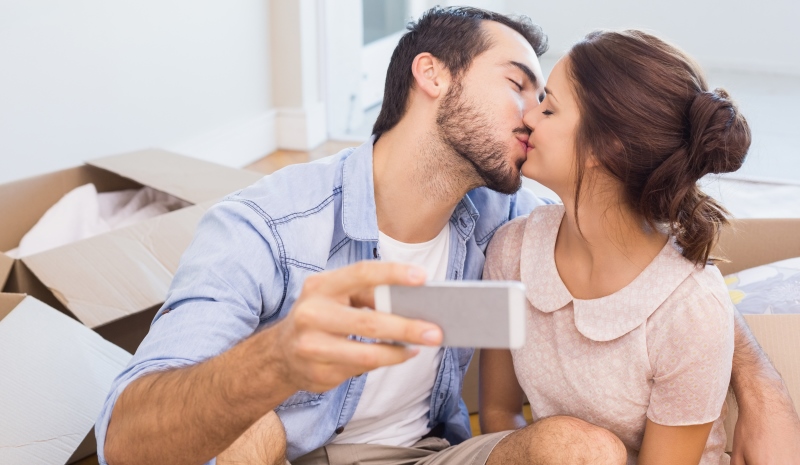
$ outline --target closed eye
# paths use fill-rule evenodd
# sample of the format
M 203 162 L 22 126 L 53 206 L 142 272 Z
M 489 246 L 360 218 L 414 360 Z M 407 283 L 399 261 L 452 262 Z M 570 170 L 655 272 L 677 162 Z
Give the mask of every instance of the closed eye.
M 552 111 L 548 110 L 544 110 L 542 113 L 547 116 L 552 115 L 553 113 Z
M 517 89 L 520 91 L 522 91 L 523 87 L 522 84 L 519 83 L 510 78 L 507 79 L 519 88 Z

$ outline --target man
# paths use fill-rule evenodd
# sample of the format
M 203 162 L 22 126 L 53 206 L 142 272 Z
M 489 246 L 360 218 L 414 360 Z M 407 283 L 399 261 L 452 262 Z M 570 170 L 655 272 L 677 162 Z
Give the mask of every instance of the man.
M 383 107 L 369 143 L 318 162 L 284 169 L 221 202 L 207 213 L 182 261 L 166 301 L 131 364 L 116 380 L 96 428 L 101 463 L 202 463 L 218 456 L 217 463 L 284 463 L 286 458 L 296 464 L 391 463 L 441 464 L 484 463 L 564 463 L 567 451 L 573 463 L 619 463 L 626 456 L 619 440 L 578 419 L 554 418 L 516 431 L 470 438 L 469 419 L 459 395 L 472 350 L 438 347 L 442 331 L 431 324 L 360 310 L 371 305 L 371 290 L 378 284 L 418 285 L 430 279 L 479 279 L 487 243 L 498 226 L 542 203 L 527 191 L 518 191 L 529 131 L 522 123 L 522 115 L 538 106 L 545 85 L 537 57 L 546 51 L 546 38 L 533 23 L 471 8 L 435 9 L 426 13 L 399 42 L 389 68 Z M 800 431 L 784 388 L 744 326 L 740 326 L 737 354 L 748 354 L 735 362 L 734 385 L 743 402 L 743 433 L 760 440 L 759 447 L 776 444 L 789 455 L 798 447 L 779 437 Z M 371 342 L 378 338 L 422 345 L 421 350 Z M 758 411 L 768 405 L 783 420 L 765 422 Z

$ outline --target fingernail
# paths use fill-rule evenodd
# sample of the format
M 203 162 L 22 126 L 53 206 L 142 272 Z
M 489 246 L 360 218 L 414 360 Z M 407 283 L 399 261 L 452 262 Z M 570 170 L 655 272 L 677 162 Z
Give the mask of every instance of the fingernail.
M 426 342 L 434 344 L 439 343 L 441 339 L 439 330 L 432 329 L 426 331 L 422 333 L 422 339 Z
M 409 279 L 413 282 L 420 282 L 426 280 L 426 275 L 425 270 L 417 267 L 409 267 L 408 271 L 408 275 Z

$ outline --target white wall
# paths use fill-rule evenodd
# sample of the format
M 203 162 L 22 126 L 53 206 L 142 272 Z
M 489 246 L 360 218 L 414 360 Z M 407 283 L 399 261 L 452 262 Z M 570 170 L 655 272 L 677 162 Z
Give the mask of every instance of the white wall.
M 592 30 L 601 29 L 639 28 L 648 30 L 671 41 L 688 52 L 706 68 L 740 70 L 779 73 L 800 74 L 800 28 L 797 23 L 800 18 L 800 2 L 795 0 L 680 0 L 653 2 L 630 0 L 599 1 L 593 0 L 553 1 L 503 0 L 503 5 L 508 11 L 526 14 L 543 27 L 550 38 L 551 48 L 547 56 L 560 56 L 576 41 Z
M 89 158 L 153 146 L 160 146 L 229 165 L 242 165 L 274 149 L 274 113 L 272 109 L 269 31 L 269 0 L 240 0 L 229 2 L 210 0 L 2 0 L 0 10 L 0 182 L 76 165 Z

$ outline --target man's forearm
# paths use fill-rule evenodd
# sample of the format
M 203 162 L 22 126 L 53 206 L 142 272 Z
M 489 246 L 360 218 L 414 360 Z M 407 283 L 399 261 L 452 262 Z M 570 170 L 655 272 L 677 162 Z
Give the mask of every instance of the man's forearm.
M 764 408 L 774 412 L 783 412 L 796 416 L 790 395 L 781 377 L 759 345 L 741 314 L 736 310 L 735 315 L 735 347 L 733 361 L 731 384 L 739 406 L 740 410 L 755 409 L 764 412 Z
M 264 355 L 273 352 L 270 347 L 270 335 L 268 330 L 244 341 L 225 353 L 195 366 L 148 375 L 130 384 L 117 399 L 106 434 L 105 455 L 110 465 L 153 463 L 188 464 L 204 463 L 219 454 L 237 439 L 249 426 L 292 394 L 292 388 L 286 385 L 284 376 L 271 369 L 280 365 L 269 362 Z

